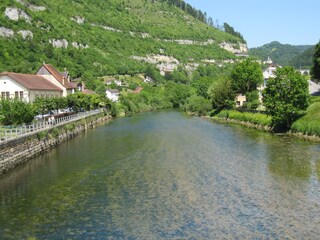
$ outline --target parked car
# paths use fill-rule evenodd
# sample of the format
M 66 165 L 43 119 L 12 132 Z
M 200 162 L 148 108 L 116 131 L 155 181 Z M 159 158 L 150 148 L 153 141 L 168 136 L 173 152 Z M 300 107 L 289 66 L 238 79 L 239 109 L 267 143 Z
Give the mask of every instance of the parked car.
M 48 112 L 44 114 L 40 114 L 35 116 L 34 119 L 38 121 L 41 120 L 45 119 L 54 114 L 54 112 L 52 111 L 48 111 Z

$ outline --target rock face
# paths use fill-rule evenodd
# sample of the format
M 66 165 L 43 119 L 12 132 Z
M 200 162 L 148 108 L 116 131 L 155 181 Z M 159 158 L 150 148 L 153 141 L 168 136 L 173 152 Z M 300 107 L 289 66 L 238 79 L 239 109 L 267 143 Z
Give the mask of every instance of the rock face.
M 3 27 L 0 27 L 0 37 L 13 37 L 14 35 L 14 34 L 13 30 Z
M 170 56 L 160 55 L 147 55 L 147 57 L 133 56 L 131 57 L 134 59 L 140 61 L 142 61 L 156 65 L 156 67 L 161 71 L 159 72 L 163 75 L 166 73 L 174 71 L 178 66 L 180 63 L 178 60 Z
M 71 45 L 76 48 L 79 49 L 85 49 L 89 48 L 89 45 L 75 42 L 71 42 L 73 43 Z
M 31 31 L 27 30 L 19 30 L 21 31 L 17 31 L 19 32 L 17 33 L 21 35 L 23 39 L 31 39 L 32 41 L 33 37 L 33 33 Z
M 107 26 L 97 24 L 93 23 L 90 24 L 90 25 L 95 27 L 97 27 L 95 26 L 100 27 L 106 30 L 115 32 L 119 32 L 119 33 L 124 31 L 117 29 Z
M 75 16 L 71 18 L 69 18 L 73 21 L 74 21 L 79 24 L 83 24 L 85 20 L 86 19 L 80 16 Z
M 54 48 L 67 48 L 69 44 L 67 40 L 63 39 L 53 39 L 48 41 L 51 43 Z
M 222 42 L 224 43 L 219 44 L 220 47 L 226 50 L 235 54 L 244 53 L 248 52 L 248 49 L 246 44 L 240 43 L 235 43 L 237 44 Z
M 46 7 L 43 6 L 29 5 L 29 7 L 28 7 L 30 10 L 35 12 L 44 11 L 46 10 Z
M 31 22 L 31 18 L 27 13 L 20 9 L 16 8 L 7 7 L 5 10 L 5 16 L 9 18 L 10 20 L 17 21 L 20 19 L 24 19 L 25 21 L 29 23 Z

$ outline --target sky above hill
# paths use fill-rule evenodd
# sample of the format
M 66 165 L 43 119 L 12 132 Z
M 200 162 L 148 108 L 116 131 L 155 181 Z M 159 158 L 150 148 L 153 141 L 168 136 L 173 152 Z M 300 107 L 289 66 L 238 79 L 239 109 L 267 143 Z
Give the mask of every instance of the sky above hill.
M 301 45 L 313 45 L 319 42 L 320 38 L 320 16 L 319 12 L 320 8 L 320 0 L 270 0 L 266 1 L 260 0 L 225 0 L 221 1 L 213 0 L 184 0 L 191 5 L 207 13 L 208 17 L 212 17 L 214 21 L 218 20 L 221 26 L 225 22 L 234 27 L 234 29 L 242 34 L 247 42 L 249 48 L 262 46 L 273 41 L 278 41 L 284 44 Z

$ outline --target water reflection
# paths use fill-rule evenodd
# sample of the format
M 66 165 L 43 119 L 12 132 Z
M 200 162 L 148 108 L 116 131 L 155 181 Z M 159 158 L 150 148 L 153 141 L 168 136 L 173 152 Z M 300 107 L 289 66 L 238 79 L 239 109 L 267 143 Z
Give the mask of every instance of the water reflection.
M 41 156 L 0 181 L 0 239 L 26 239 L 30 237 L 41 239 L 180 239 L 288 239 L 316 239 L 320 233 L 318 229 L 320 222 L 319 150 L 318 145 L 231 125 L 217 124 L 195 117 L 187 117 L 174 111 L 139 114 L 129 118 L 119 119 L 107 125 L 88 132 L 86 136 L 77 138 L 45 155 Z
M 312 147 L 310 148 L 309 144 L 302 142 L 296 142 L 292 143 L 287 141 L 288 139 L 284 138 L 282 139 L 278 139 L 277 144 L 272 144 L 268 146 L 269 160 L 269 170 L 273 173 L 280 176 L 285 177 L 295 177 L 300 178 L 305 180 L 309 180 L 311 176 L 312 172 L 311 163 L 314 152 L 312 152 Z

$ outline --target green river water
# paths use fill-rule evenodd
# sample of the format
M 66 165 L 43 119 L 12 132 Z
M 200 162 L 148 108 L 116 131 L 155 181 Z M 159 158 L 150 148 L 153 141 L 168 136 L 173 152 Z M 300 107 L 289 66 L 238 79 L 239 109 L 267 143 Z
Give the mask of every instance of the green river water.
M 216 123 L 196 117 L 190 117 L 175 111 L 160 111 L 140 114 L 115 120 L 108 124 L 96 128 L 40 156 L 4 175 L 0 179 L 0 239 L 255 239 L 320 239 L 320 145 L 285 136 L 279 136 L 239 126 Z

